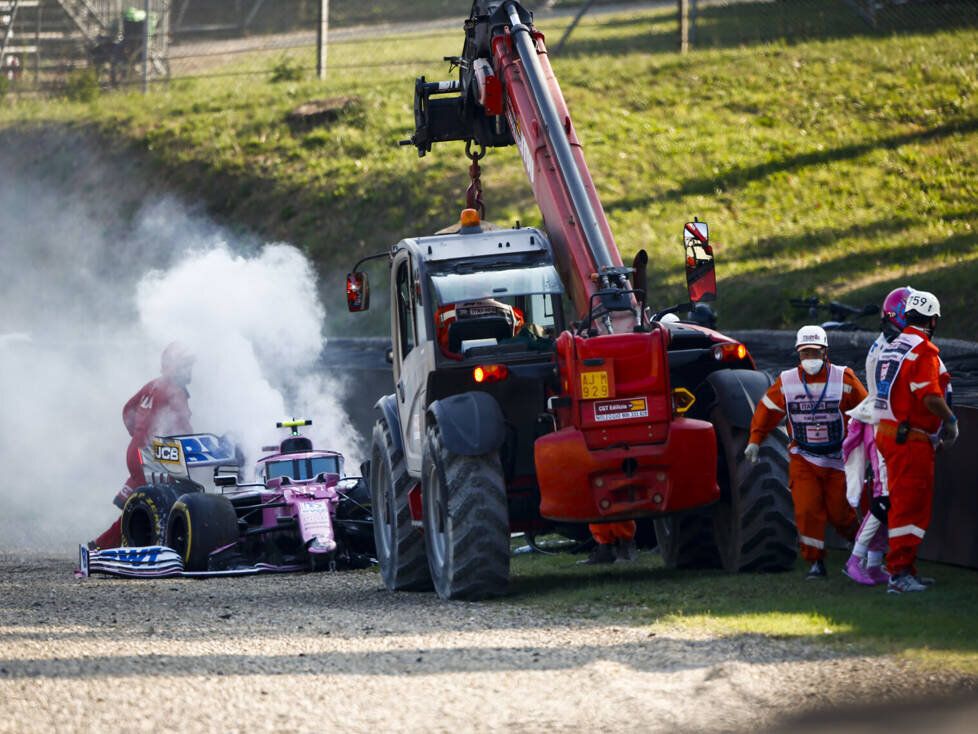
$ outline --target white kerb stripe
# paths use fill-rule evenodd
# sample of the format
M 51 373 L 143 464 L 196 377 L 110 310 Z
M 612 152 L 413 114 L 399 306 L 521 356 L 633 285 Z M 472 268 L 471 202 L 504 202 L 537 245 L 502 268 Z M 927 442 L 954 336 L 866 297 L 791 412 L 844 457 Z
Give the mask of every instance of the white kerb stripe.
M 801 535 L 799 537 L 802 544 L 808 545 L 820 549 L 824 549 L 825 545 L 824 542 L 813 538 Z
M 925 537 L 925 530 L 915 525 L 908 525 L 890 529 L 888 534 L 890 538 L 894 538 L 912 534 L 920 538 Z
M 769 409 L 784 413 L 786 411 L 781 408 L 765 394 L 761 402 Z

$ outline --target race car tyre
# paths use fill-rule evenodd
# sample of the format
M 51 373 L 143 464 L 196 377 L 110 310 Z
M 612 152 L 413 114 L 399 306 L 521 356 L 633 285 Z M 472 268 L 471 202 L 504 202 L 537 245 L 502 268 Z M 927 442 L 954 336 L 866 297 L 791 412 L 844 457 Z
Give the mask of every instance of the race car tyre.
M 500 595 L 505 592 L 509 577 L 510 535 L 505 480 L 499 454 L 495 451 L 476 456 L 453 455 L 443 444 L 439 428 L 436 423 L 428 428 L 422 457 L 422 493 L 424 536 L 429 567 L 436 591 L 442 599 L 477 600 Z
M 207 571 L 210 554 L 215 550 L 236 542 L 239 538 L 237 515 L 231 501 L 222 495 L 195 492 L 182 495 L 172 507 L 166 534 L 166 545 L 176 551 L 183 560 L 185 571 Z
M 670 569 L 718 568 L 720 564 L 720 559 L 714 542 L 711 513 L 707 510 L 694 510 L 655 519 L 653 524 L 657 543 L 665 566 Z
M 120 526 L 123 547 L 141 547 L 163 545 L 165 540 L 168 518 L 173 505 L 182 493 L 182 489 L 172 484 L 153 484 L 137 488 L 128 498 L 123 508 Z
M 355 486 L 344 493 L 346 498 L 338 504 L 334 523 L 338 541 L 342 539 L 344 547 L 352 553 L 375 556 L 375 548 L 372 515 L 372 499 L 367 479 L 362 476 Z M 369 476 L 369 461 L 366 467 Z
M 771 432 L 761 447 L 756 464 L 751 464 L 743 454 L 749 439 L 749 429 L 735 427 L 717 407 L 710 414 L 718 442 L 718 480 L 721 490 L 721 500 L 712 507 L 714 537 L 723 567 L 730 572 L 750 571 L 761 572 L 787 571 L 793 568 L 797 552 L 797 533 L 794 521 L 793 503 L 788 484 L 788 437 L 781 429 Z
M 370 468 L 370 485 L 376 555 L 384 584 L 388 590 L 430 590 L 432 585 L 425 552 L 425 543 L 421 533 L 413 526 L 409 503 L 409 491 L 414 483 L 407 471 L 402 450 L 394 446 L 391 430 L 386 420 L 382 418 L 377 420 L 373 429 Z

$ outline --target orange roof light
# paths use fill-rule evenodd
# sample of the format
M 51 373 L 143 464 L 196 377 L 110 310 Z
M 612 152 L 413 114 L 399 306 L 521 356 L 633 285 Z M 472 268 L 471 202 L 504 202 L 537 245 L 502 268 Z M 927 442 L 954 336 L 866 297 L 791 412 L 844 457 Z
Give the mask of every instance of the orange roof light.
M 460 218 L 460 224 L 462 227 L 477 226 L 480 224 L 480 220 L 478 210 L 471 208 L 467 208 L 462 210 Z

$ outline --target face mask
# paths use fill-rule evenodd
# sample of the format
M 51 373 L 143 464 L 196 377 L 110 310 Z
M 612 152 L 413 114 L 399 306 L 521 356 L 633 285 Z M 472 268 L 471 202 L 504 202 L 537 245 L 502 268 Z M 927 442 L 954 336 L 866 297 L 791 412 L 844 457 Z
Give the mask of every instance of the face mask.
M 823 364 L 823 360 L 819 359 L 803 359 L 800 363 L 803 370 L 810 375 L 816 375 L 822 368 Z

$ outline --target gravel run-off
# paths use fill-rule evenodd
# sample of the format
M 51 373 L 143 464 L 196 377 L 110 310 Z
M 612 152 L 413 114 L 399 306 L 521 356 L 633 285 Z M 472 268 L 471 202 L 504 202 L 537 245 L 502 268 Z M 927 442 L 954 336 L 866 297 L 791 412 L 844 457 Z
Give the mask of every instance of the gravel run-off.
M 431 593 L 387 593 L 375 571 L 200 579 L 121 580 L 106 577 L 75 580 L 72 558 L 39 558 L 7 553 L 0 558 L 0 732 L 309 731 L 652 731 L 741 732 L 775 727 L 786 718 L 814 710 L 933 695 L 975 695 L 978 681 L 953 671 L 924 671 L 903 660 L 847 654 L 797 642 L 754 636 L 723 637 L 548 616 L 509 601 L 478 603 L 441 602 Z

